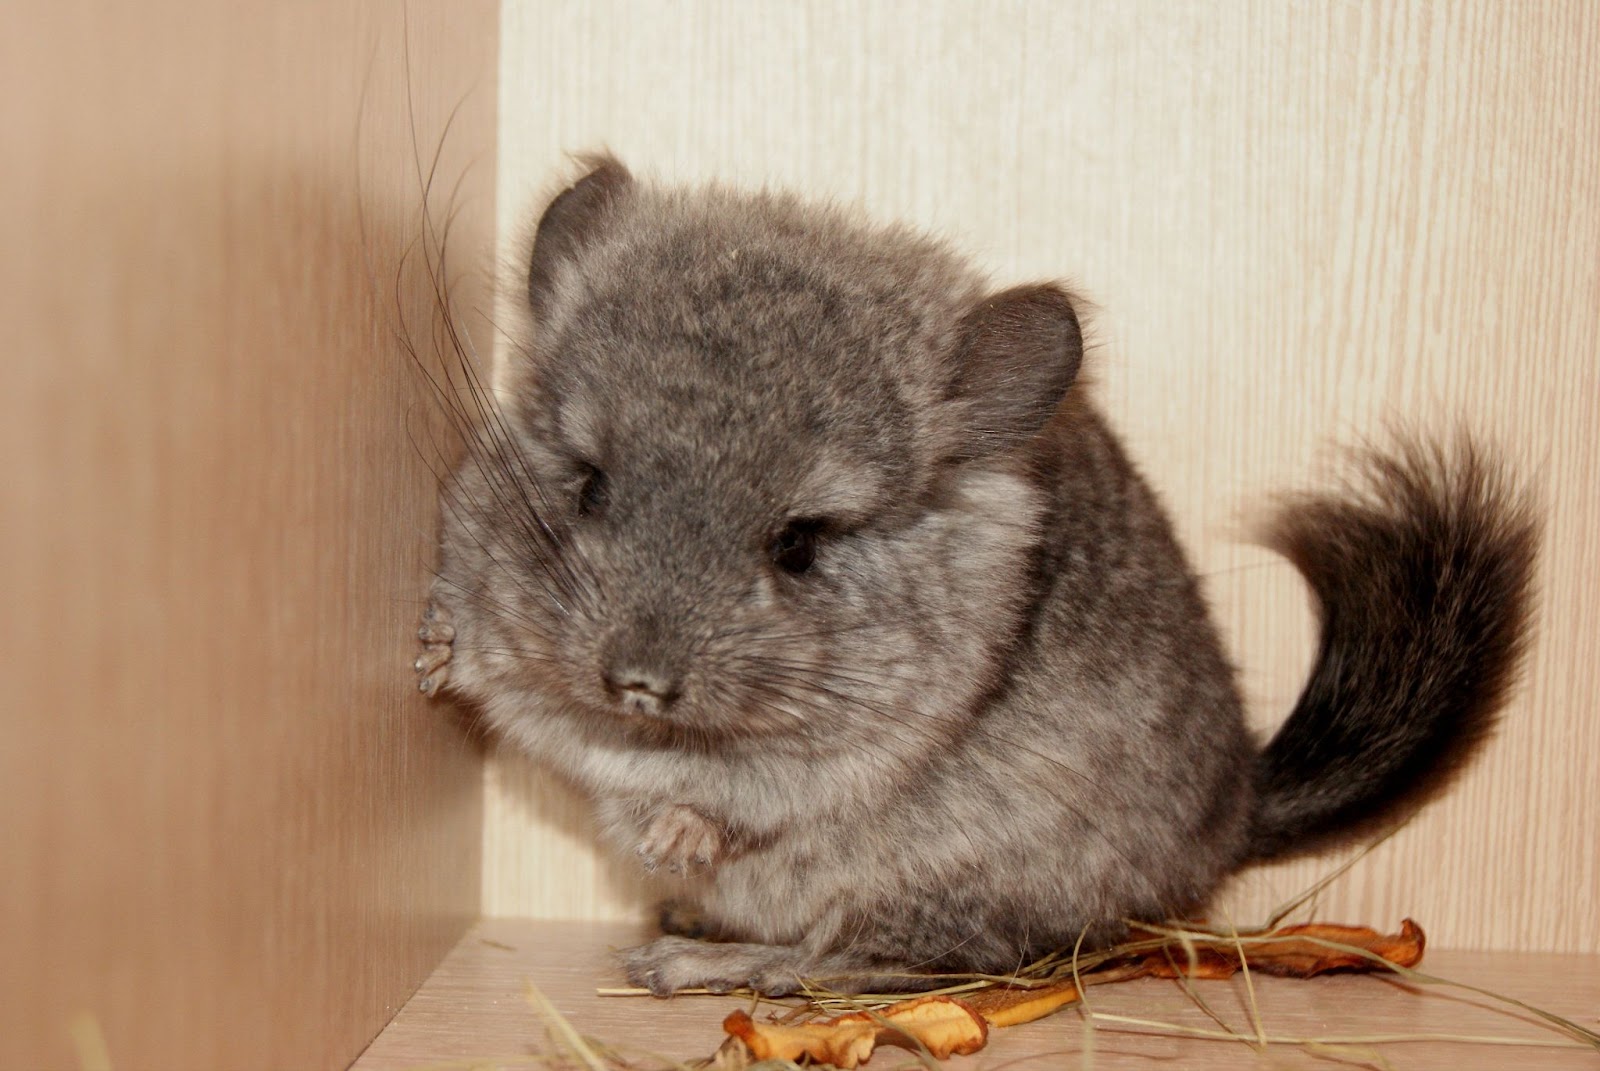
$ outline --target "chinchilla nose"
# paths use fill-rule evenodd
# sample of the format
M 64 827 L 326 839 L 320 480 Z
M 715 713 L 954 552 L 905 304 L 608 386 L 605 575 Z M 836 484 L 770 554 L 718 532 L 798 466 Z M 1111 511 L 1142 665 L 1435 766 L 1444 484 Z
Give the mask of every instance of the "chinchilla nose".
M 684 672 L 689 656 L 686 632 L 682 622 L 651 607 L 619 611 L 612 628 L 599 651 L 598 669 L 606 691 L 626 713 L 654 717 L 663 717 L 679 698 L 684 686 Z
M 602 676 L 608 692 L 616 696 L 626 712 L 650 716 L 660 716 L 678 697 L 680 689 L 675 676 L 659 668 L 643 664 L 636 660 L 616 659 L 603 669 Z

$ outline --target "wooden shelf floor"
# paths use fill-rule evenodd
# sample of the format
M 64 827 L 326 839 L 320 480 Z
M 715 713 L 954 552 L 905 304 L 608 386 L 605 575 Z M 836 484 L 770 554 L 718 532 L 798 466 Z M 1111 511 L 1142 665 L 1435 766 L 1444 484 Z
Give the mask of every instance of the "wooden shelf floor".
M 1254 979 L 1261 1021 L 1269 1038 L 1439 1034 L 1525 1039 L 1542 1043 L 1538 1047 L 1415 1040 L 1314 1049 L 1273 1042 L 1260 1052 L 1240 1041 L 1183 1039 L 1132 1033 L 1132 1027 L 1104 1023 L 1087 1032 L 1082 1015 L 1070 1009 L 1036 1023 L 994 1032 L 983 1054 L 950 1060 L 951 1071 L 986 1069 L 1190 1069 L 1375 1067 L 1399 1071 L 1600 1068 L 1600 1051 L 1577 1048 L 1534 1018 L 1463 990 L 1412 986 L 1367 975 L 1304 980 Z M 543 1022 L 523 995 L 530 980 L 583 1035 L 640 1055 L 641 1068 L 708 1056 L 720 1044 L 722 1016 L 745 1003 L 734 998 L 682 997 L 671 1000 L 596 996 L 596 987 L 624 985 L 609 950 L 641 941 L 643 931 L 626 925 L 487 919 L 475 925 L 354 1066 L 354 1071 L 411 1071 L 444 1066 L 475 1071 L 540 1066 L 535 1054 L 558 1051 L 546 1044 Z M 1600 1028 L 1600 956 L 1429 951 L 1421 969 L 1446 978 L 1491 989 L 1573 1020 L 1590 1029 Z M 1143 980 L 1091 990 L 1095 1012 L 1221 1029 L 1173 981 Z M 1252 1033 L 1248 991 L 1239 980 L 1196 983 L 1208 1006 L 1235 1031 Z M 886 1048 L 867 1068 L 904 1068 L 910 1054 Z

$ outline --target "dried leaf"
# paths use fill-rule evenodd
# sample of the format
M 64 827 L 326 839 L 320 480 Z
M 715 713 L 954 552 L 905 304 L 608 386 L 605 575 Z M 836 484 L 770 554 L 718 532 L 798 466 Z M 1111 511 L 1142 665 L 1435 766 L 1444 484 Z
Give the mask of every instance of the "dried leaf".
M 1383 936 L 1370 928 L 1323 924 L 1287 926 L 1266 934 L 1251 934 L 1247 942 L 1223 934 L 1188 932 L 1182 939 L 1167 932 L 1136 930 L 1129 939 L 1136 942 L 1159 941 L 1161 945 L 1080 975 L 1078 980 L 1084 987 L 1143 977 L 1217 979 L 1229 978 L 1240 969 L 1240 950 L 1252 970 L 1282 976 L 1309 977 L 1331 970 L 1377 971 L 1384 965 L 1354 951 L 1328 947 L 1330 943 L 1364 950 L 1396 966 L 1410 967 L 1421 961 L 1426 937 L 1414 921 L 1405 918 L 1399 934 Z M 1009 1027 L 1041 1018 L 1082 999 L 1079 985 L 1069 978 L 1040 987 L 998 987 L 969 994 L 963 999 L 995 1027 Z
M 994 1027 L 1008 1027 L 1042 1018 L 1081 999 L 1081 991 L 1073 981 L 1068 980 L 1045 986 L 1030 988 L 996 987 L 971 994 L 966 1000 Z
M 1192 970 L 1181 942 L 1174 939 L 1145 957 L 1150 963 L 1149 973 L 1158 977 L 1228 978 L 1240 968 L 1240 950 L 1252 971 L 1292 977 L 1309 977 L 1332 970 L 1371 971 L 1383 969 L 1383 964 L 1357 952 L 1328 947 L 1334 944 L 1360 949 L 1396 966 L 1410 967 L 1421 961 L 1426 937 L 1413 919 L 1403 919 L 1400 934 L 1383 935 L 1370 928 L 1316 923 L 1283 927 L 1267 934 L 1251 935 L 1247 943 L 1224 935 L 1189 942 L 1198 957 Z
M 725 1032 L 741 1041 L 756 1059 L 798 1060 L 805 1057 L 845 1069 L 852 1069 L 867 1059 L 878 1044 L 892 1044 L 910 1048 L 923 1048 L 936 1058 L 974 1053 L 986 1044 L 988 1025 L 983 1016 L 959 1000 L 946 996 L 933 996 L 902 1002 L 882 1012 L 856 1012 L 824 1020 L 795 1025 L 753 1021 L 743 1009 L 732 1013 L 723 1022 Z

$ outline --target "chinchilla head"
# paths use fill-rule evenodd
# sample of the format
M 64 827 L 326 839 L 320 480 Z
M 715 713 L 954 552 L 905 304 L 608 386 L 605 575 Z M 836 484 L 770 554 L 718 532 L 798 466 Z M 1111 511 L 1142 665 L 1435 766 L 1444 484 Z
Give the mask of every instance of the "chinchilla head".
M 513 355 L 508 391 L 454 482 L 446 529 L 446 580 L 465 592 L 463 626 L 503 680 L 541 698 L 517 718 L 569 720 L 601 738 L 663 746 L 784 748 L 807 754 L 864 744 L 916 752 L 955 731 L 978 693 L 993 684 L 1003 649 L 1015 642 L 1030 587 L 1043 498 L 1030 480 L 1027 444 L 1051 417 L 1077 373 L 1082 341 L 1069 298 L 1053 285 L 991 293 L 968 267 L 932 241 L 770 193 L 660 188 L 641 182 L 608 156 L 549 205 L 536 232 L 527 279 L 533 331 Z

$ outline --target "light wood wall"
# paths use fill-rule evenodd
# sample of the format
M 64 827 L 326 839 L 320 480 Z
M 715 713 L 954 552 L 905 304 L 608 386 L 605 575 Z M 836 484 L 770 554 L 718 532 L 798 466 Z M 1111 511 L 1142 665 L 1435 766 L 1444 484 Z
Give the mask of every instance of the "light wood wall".
M 0 219 L 4 389 L 0 391 L 0 591 L 0 648 L 6 661 L 0 730 L 0 1068 L 96 1068 L 100 1043 L 117 1069 L 330 1068 L 347 1065 L 426 975 L 479 909 L 481 760 L 461 731 L 417 696 L 408 667 L 433 530 L 434 483 L 409 435 L 427 430 L 430 413 L 393 332 L 398 309 L 424 326 L 433 306 L 422 275 L 400 270 L 422 204 L 415 152 L 427 162 L 458 102 L 440 174 L 445 189 L 465 172 L 457 234 L 485 256 L 491 239 L 497 9 L 490 3 L 269 3 L 32 1 L 8 5 L 0 46 Z
M 519 238 L 569 151 L 608 145 L 635 168 L 671 178 L 772 182 L 934 228 L 970 251 L 1002 282 L 1067 277 L 1099 304 L 1093 370 L 1100 397 L 1170 504 L 1231 642 L 1257 725 L 1266 731 L 1291 705 L 1310 657 L 1311 627 L 1304 592 L 1289 569 L 1240 540 L 1264 494 L 1324 477 L 1333 452 L 1397 418 L 1444 430 L 1460 419 L 1501 441 L 1542 494 L 1550 515 L 1540 642 L 1498 739 L 1456 789 L 1322 896 L 1321 916 L 1387 924 L 1412 914 L 1442 946 L 1600 951 L 1600 671 L 1600 18 L 1589 0 L 1321 3 L 1130 0 L 1073 3 L 853 2 L 507 2 L 503 9 L 499 204 L 502 241 Z M 584 808 L 517 757 L 492 761 L 486 803 L 484 909 L 494 915 L 634 917 L 648 897 L 629 872 L 592 852 Z M 1248 873 L 1225 903 L 1234 918 L 1248 922 L 1332 866 L 1326 859 Z

